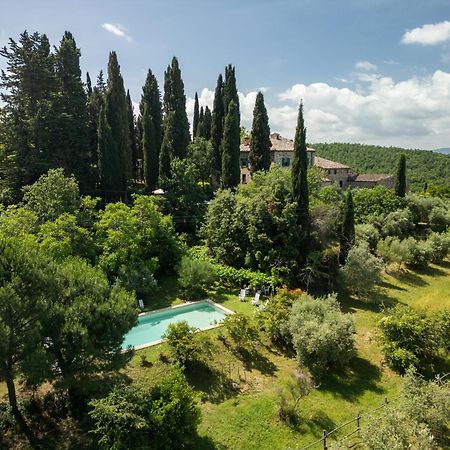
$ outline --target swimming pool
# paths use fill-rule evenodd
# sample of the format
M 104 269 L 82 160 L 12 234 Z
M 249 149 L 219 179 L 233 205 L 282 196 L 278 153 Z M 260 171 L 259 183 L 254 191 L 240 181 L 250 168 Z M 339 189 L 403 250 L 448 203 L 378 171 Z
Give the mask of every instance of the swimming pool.
M 159 343 L 166 331 L 169 324 L 182 321 L 186 321 L 191 326 L 203 330 L 215 327 L 229 314 L 233 312 L 208 300 L 207 300 L 142 314 L 139 317 L 138 324 L 125 335 L 122 348 L 126 349 L 130 346 L 136 349 L 142 348 Z

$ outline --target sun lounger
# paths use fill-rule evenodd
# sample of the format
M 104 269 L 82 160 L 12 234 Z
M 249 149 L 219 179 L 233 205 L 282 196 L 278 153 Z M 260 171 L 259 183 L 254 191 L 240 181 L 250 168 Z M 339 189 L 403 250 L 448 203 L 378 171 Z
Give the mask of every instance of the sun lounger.
M 240 301 L 244 301 L 246 296 L 246 291 L 245 289 L 241 289 L 239 295 L 239 297 Z
M 258 290 L 255 294 L 254 298 L 252 299 L 252 303 L 253 305 L 257 305 L 259 303 L 261 292 L 259 291 Z
M 142 299 L 139 299 L 138 302 L 140 309 L 144 309 L 145 307 L 144 303 Z

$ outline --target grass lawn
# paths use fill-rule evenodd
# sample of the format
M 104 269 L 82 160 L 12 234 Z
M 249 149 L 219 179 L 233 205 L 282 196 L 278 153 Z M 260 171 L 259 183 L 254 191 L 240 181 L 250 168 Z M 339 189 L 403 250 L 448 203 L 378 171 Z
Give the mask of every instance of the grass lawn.
M 188 377 L 198 393 L 203 414 L 199 432 L 198 449 L 274 449 L 299 448 L 321 437 L 323 430 L 329 430 L 363 412 L 381 405 L 385 398 L 392 399 L 398 394 L 401 382 L 400 378 L 383 364 L 383 359 L 376 337 L 376 323 L 382 312 L 382 306 L 365 303 L 354 299 L 344 293 L 340 293 L 339 298 L 343 309 L 353 314 L 356 323 L 358 356 L 341 376 L 331 376 L 307 397 L 301 401 L 301 422 L 295 430 L 280 422 L 277 417 L 278 389 L 292 374 L 296 366 L 295 359 L 279 353 L 262 342 L 254 353 L 245 357 L 236 354 L 230 346 L 218 339 L 220 328 L 204 333 L 212 338 L 213 346 L 212 357 L 207 366 L 199 365 Z M 431 309 L 450 307 L 450 263 L 444 263 L 419 271 L 385 275 L 377 300 L 387 305 L 398 303 Z M 132 378 L 150 382 L 167 370 L 167 364 L 161 361 L 159 353 L 167 353 L 167 347 L 163 344 L 136 353 L 127 371 Z M 238 293 L 219 290 L 210 293 L 210 298 L 230 309 L 252 315 L 255 308 L 248 302 L 239 302 Z M 164 297 L 164 304 L 157 302 L 158 307 L 167 306 L 180 301 L 175 294 Z M 149 362 L 148 367 L 141 367 L 142 354 Z M 351 430 L 345 427 L 338 438 Z

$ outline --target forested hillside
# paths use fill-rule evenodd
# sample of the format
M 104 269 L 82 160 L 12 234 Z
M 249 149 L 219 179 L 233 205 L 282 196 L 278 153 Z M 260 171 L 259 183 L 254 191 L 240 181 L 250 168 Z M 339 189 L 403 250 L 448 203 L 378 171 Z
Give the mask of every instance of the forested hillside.
M 385 147 L 359 144 L 339 143 L 333 143 L 331 144 L 314 144 L 314 147 L 317 151 L 317 155 L 332 160 L 349 165 L 355 172 L 378 173 L 386 173 L 395 175 L 396 168 L 400 155 L 405 153 L 407 160 L 407 176 L 412 191 L 421 191 L 425 183 L 432 184 L 446 185 L 450 184 L 450 155 L 440 154 L 429 151 L 421 150 L 407 150 L 395 147 Z

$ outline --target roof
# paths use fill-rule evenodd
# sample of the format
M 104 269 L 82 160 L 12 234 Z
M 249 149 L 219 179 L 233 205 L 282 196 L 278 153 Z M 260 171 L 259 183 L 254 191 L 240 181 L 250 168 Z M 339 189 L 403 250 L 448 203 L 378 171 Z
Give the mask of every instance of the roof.
M 293 152 L 294 145 L 294 141 L 283 137 L 278 133 L 270 133 L 270 138 L 272 146 L 271 147 L 271 151 L 278 151 L 289 152 L 289 151 Z M 240 152 L 250 152 L 250 143 L 249 139 L 245 139 L 243 143 L 240 146 Z M 307 152 L 315 152 L 315 149 L 307 147 Z
M 323 158 L 316 156 L 315 159 L 314 165 L 320 168 L 325 169 L 350 169 L 350 167 L 346 165 L 333 161 Z
M 353 181 L 358 182 L 376 182 L 388 179 L 392 179 L 393 177 L 392 175 L 386 174 L 357 174 Z

